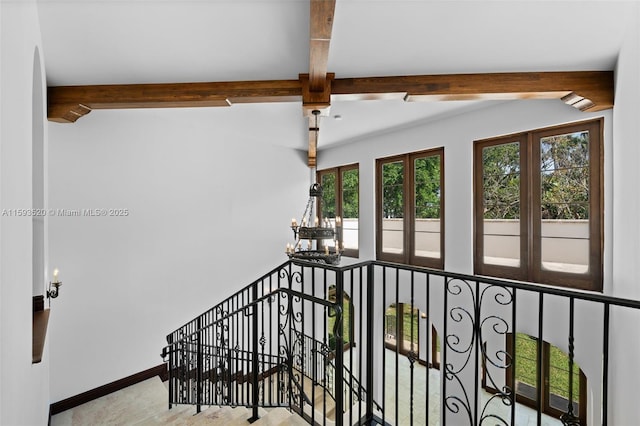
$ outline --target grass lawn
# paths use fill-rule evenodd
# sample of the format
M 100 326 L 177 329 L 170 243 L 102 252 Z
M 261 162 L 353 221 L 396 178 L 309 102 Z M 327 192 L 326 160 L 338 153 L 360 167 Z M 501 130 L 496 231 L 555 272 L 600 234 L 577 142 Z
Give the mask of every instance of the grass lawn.
M 524 334 L 518 333 L 516 339 L 516 379 L 535 388 L 537 381 L 537 341 Z M 550 392 L 566 399 L 569 399 L 569 358 L 566 354 L 555 346 L 551 345 L 549 349 L 549 363 L 550 367 L 549 376 L 549 382 Z M 579 367 L 574 361 L 573 370 L 573 400 L 579 402 Z
M 403 314 L 403 334 L 404 340 L 417 344 L 419 340 L 418 337 L 418 324 L 419 314 L 417 309 L 414 309 L 413 316 L 409 305 L 404 305 Z M 395 325 L 397 312 L 395 304 L 393 304 L 386 310 L 385 317 L 385 327 L 386 333 L 396 335 L 396 327 Z M 413 324 L 413 334 L 412 331 L 412 322 Z

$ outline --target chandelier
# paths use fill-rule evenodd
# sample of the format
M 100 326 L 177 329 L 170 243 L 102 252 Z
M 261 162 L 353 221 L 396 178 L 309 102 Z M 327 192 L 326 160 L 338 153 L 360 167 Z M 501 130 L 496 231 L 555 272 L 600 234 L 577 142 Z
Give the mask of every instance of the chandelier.
M 316 215 L 313 219 L 313 223 L 311 217 L 314 211 L 314 205 L 319 206 L 322 199 L 322 186 L 316 183 L 310 187 L 309 194 L 309 199 L 302 217 L 299 224 L 294 217 L 291 222 L 291 229 L 293 230 L 295 242 L 286 246 L 286 253 L 290 259 L 299 259 L 321 263 L 335 265 L 339 264 L 342 253 L 344 249 L 342 238 L 342 222 L 340 217 L 336 217 L 334 224 L 326 217 L 321 221 Z M 325 243 L 332 240 L 333 244 L 332 247 Z

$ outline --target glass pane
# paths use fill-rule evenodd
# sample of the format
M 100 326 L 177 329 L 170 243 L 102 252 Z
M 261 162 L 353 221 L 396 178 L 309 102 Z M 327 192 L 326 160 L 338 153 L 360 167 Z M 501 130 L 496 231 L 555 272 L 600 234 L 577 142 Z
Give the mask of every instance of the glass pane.
M 412 309 L 412 305 L 408 304 L 401 304 L 402 310 L 403 336 L 402 349 L 406 351 L 412 351 L 418 354 L 419 348 L 419 329 L 418 331 L 419 324 L 418 320 L 419 316 L 419 312 L 417 308 Z
M 352 169 L 342 172 L 342 207 L 343 241 L 344 247 L 348 249 L 358 249 L 358 228 L 359 206 L 359 196 L 358 192 L 359 184 L 359 173 L 357 169 Z
M 518 142 L 483 148 L 483 172 L 484 232 L 483 241 L 484 247 L 484 263 L 506 266 L 519 267 L 520 261 L 520 146 Z
M 537 370 L 538 366 L 537 353 L 537 341 L 526 334 L 516 333 L 516 357 L 515 361 L 516 371 L 516 393 L 537 402 Z
M 576 273 L 587 273 L 589 268 L 589 134 L 587 131 L 540 138 L 540 153 L 541 157 L 540 172 L 541 192 L 540 197 L 542 225 L 542 244 L 541 249 L 543 269 L 556 271 Z
M 416 308 L 412 309 L 411 305 L 402 303 L 398 305 L 392 303 L 387 309 L 385 313 L 385 343 L 393 347 L 400 343 L 400 349 L 406 351 L 413 351 L 417 354 L 419 350 L 419 310 Z M 401 310 L 398 313 L 397 309 Z
M 555 346 L 550 346 L 549 373 L 549 404 L 553 407 L 562 411 L 566 412 L 568 408 L 569 394 L 571 389 L 574 413 L 578 415 L 579 389 L 580 367 L 574 361 L 572 378 L 573 382 L 571 388 L 569 385 L 569 360 L 568 355 Z
M 404 210 L 404 195 L 403 190 L 404 166 L 402 161 L 383 164 L 382 169 L 382 190 L 383 194 L 382 205 L 382 252 L 403 254 Z
M 439 258 L 441 254 L 440 241 L 440 217 L 441 189 L 440 185 L 441 179 L 441 158 L 439 154 L 427 157 L 414 159 L 414 173 L 415 203 L 414 207 L 415 217 L 414 229 L 415 249 L 415 255 L 424 257 Z
M 321 207 L 323 217 L 331 218 L 335 218 L 336 206 L 336 176 L 335 172 L 322 174 L 320 183 L 323 189 L 322 208 Z
M 392 304 L 386 309 L 385 316 L 385 343 L 389 344 L 395 347 L 397 343 L 398 328 L 397 327 L 396 304 Z

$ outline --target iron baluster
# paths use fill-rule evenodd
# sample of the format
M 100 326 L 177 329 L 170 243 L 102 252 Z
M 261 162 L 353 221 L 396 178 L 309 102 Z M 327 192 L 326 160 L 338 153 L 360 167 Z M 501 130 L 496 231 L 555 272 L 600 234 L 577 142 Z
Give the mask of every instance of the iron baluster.
M 603 358 L 602 401 L 603 408 L 602 421 L 602 426 L 608 426 L 608 393 L 609 353 L 609 337 L 610 315 L 610 304 L 605 302 L 604 307 L 603 346 Z
M 249 421 L 252 423 L 259 419 L 258 409 L 259 405 L 258 370 L 258 346 L 259 342 L 258 335 L 258 314 L 257 310 L 259 305 L 255 304 L 251 309 L 252 327 L 251 326 L 252 349 L 252 357 L 251 361 L 252 369 L 252 394 L 251 396 L 252 416 Z M 252 301 L 256 302 L 258 298 L 258 287 L 256 282 L 252 287 Z
M 516 294 L 517 289 L 513 288 L 513 293 L 512 318 L 512 344 L 511 353 L 513 354 L 511 360 L 511 378 L 510 389 L 506 389 L 510 392 L 511 404 L 511 424 L 515 426 L 516 410 L 516 368 L 517 352 L 516 337 L 517 333 L 516 318 L 517 309 L 516 308 L 517 299 Z
M 537 361 L 536 374 L 537 390 L 538 390 L 536 403 L 537 407 L 537 425 L 540 426 L 542 422 L 542 403 L 544 396 L 542 384 L 542 376 L 543 332 L 543 324 L 544 302 L 543 293 L 539 293 L 538 326 L 537 353 Z
M 336 302 L 334 308 L 336 312 L 336 327 L 334 327 L 335 345 L 335 359 L 336 375 L 335 379 L 336 395 L 335 402 L 336 406 L 335 413 L 336 411 L 335 422 L 336 426 L 342 426 L 343 422 L 344 404 L 344 395 L 343 391 L 344 383 L 344 360 L 343 321 L 343 310 L 342 305 L 344 298 L 344 287 L 343 289 L 344 272 L 336 273 Z
M 559 418 L 565 426 L 580 426 L 580 420 L 574 415 L 573 402 L 573 378 L 574 356 L 574 298 L 570 298 L 569 303 L 569 327 L 568 348 L 569 352 L 568 361 L 569 366 L 568 377 L 569 393 L 567 411 Z
M 198 332 L 197 335 L 197 378 L 196 395 L 197 413 L 200 413 L 202 404 L 202 367 L 203 363 L 202 344 L 201 318 L 201 317 L 199 317 L 197 323 Z

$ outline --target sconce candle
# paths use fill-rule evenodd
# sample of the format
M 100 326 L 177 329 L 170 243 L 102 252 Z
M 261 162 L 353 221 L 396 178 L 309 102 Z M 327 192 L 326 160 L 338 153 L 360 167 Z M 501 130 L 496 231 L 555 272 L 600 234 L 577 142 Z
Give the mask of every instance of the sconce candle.
M 49 287 L 46 293 L 47 298 L 50 299 L 57 298 L 59 294 L 59 289 L 62 284 L 59 279 L 59 271 L 56 267 L 53 272 L 52 282 L 49 283 Z

